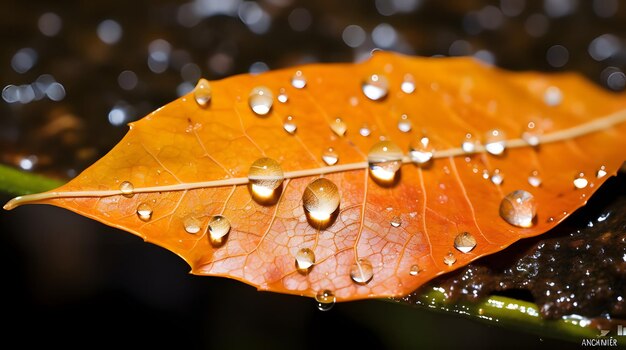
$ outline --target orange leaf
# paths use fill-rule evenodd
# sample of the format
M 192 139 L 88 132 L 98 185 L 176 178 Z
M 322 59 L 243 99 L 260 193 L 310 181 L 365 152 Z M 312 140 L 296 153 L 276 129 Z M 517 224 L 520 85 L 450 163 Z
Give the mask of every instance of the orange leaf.
M 175 252 L 189 263 L 194 274 L 232 277 L 268 291 L 315 296 L 322 302 L 405 295 L 435 276 L 462 266 L 479 257 L 499 251 L 519 239 L 544 233 L 579 207 L 623 163 L 626 144 L 626 99 L 600 90 L 574 74 L 550 76 L 534 73 L 509 73 L 467 58 L 445 59 L 411 58 L 381 51 L 362 64 L 311 65 L 256 75 L 242 75 L 215 82 L 201 81 L 196 90 L 130 125 L 130 131 L 112 151 L 66 185 L 47 193 L 16 198 L 4 207 L 8 209 L 26 202 L 54 204 L 127 231 Z M 275 160 L 284 173 L 283 183 L 271 160 L 255 161 L 265 156 Z M 517 198 L 506 196 L 519 189 Z

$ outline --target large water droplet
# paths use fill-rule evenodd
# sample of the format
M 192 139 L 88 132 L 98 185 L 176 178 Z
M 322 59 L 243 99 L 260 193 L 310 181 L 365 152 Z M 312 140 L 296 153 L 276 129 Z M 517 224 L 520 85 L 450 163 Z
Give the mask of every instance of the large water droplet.
M 500 155 L 504 153 L 506 145 L 506 140 L 505 135 L 503 131 L 496 129 L 488 131 L 485 142 L 486 140 L 485 148 L 487 152 L 493 155 Z
M 540 141 L 540 137 L 542 133 L 540 129 L 537 127 L 536 123 L 531 121 L 527 125 L 526 129 L 522 134 L 522 139 L 527 142 L 530 146 L 535 146 L 539 145 Z
M 420 269 L 418 265 L 415 264 L 410 267 L 409 274 L 412 276 L 416 276 L 420 273 Z
M 528 182 L 531 186 L 536 187 L 537 187 L 541 186 L 542 182 L 542 180 L 538 171 L 537 170 L 533 170 L 530 174 L 528 178 Z
M 331 290 L 325 289 L 318 291 L 318 292 L 315 297 L 315 299 L 318 303 L 318 309 L 321 311 L 327 311 L 331 309 L 334 305 L 336 301 L 336 298 L 334 294 Z
M 400 131 L 406 133 L 411 131 L 412 127 L 412 123 L 410 119 L 406 114 L 402 114 L 399 118 L 397 126 Z
M 334 165 L 338 162 L 339 158 L 339 155 L 331 146 L 324 151 L 322 155 L 322 159 L 324 163 L 330 166 Z
M 546 90 L 543 97 L 544 98 L 544 102 L 549 106 L 557 106 L 561 104 L 563 97 L 561 90 L 557 87 L 555 86 L 551 86 L 546 89 Z
M 463 151 L 467 153 L 472 153 L 475 151 L 476 147 L 476 141 L 471 133 L 467 133 L 461 145 Z
M 315 263 L 315 254 L 311 249 L 307 248 L 302 248 L 296 253 L 295 260 L 296 268 L 299 273 L 304 274 L 308 274 Z
M 250 182 L 253 195 L 264 199 L 272 197 L 274 190 L 280 186 L 284 179 L 284 175 L 282 169 L 276 160 L 269 158 L 259 158 L 251 166 L 248 173 L 248 178 Z
M 362 90 L 365 96 L 371 100 L 376 101 L 382 100 L 387 96 L 389 88 L 389 84 L 387 79 L 385 76 L 377 74 L 372 74 L 366 78 L 366 79 L 362 84 Z
M 258 115 L 262 116 L 267 115 L 270 111 L 272 107 L 273 103 L 273 94 L 267 87 L 259 86 L 252 89 L 249 95 L 249 105 L 253 112 Z
M 425 164 L 429 162 L 433 157 L 434 149 L 431 144 L 429 137 L 423 136 L 413 140 L 409 146 L 409 156 L 412 162 L 416 164 Z
M 371 133 L 371 131 L 368 125 L 367 124 L 363 124 L 359 130 L 359 134 L 364 137 L 368 137 Z
M 533 195 L 527 191 L 521 190 L 517 190 L 510 193 L 503 198 L 500 204 L 499 213 L 504 220 L 510 224 L 519 227 L 527 228 L 534 225 L 533 221 L 536 214 L 536 203 Z
M 358 283 L 356 284 L 364 285 L 371 281 L 373 277 L 373 267 L 370 261 L 366 259 L 358 259 L 353 265 L 350 272 L 350 276 L 353 282 Z
M 455 248 L 463 253 L 468 253 L 475 248 L 477 243 L 475 237 L 471 234 L 467 232 L 461 232 L 455 237 L 454 244 Z
M 120 185 L 119 189 L 124 196 L 129 198 L 133 196 L 134 194 L 134 186 L 131 182 L 127 181 L 123 181 Z
M 587 187 L 588 183 L 588 181 L 583 172 L 581 172 L 574 178 L 573 183 L 575 188 L 580 189 Z
M 209 238 L 210 244 L 216 247 L 220 246 L 224 243 L 229 232 L 231 227 L 230 222 L 226 217 L 220 215 L 216 215 L 211 218 L 208 226 Z
M 297 70 L 291 79 L 291 84 L 294 88 L 301 89 L 305 87 L 307 83 L 307 82 L 306 78 L 302 72 L 303 71 Z
M 495 169 L 492 174 L 491 177 L 491 182 L 496 185 L 500 185 L 502 184 L 504 179 L 503 175 L 500 171 L 499 169 Z
M 390 224 L 391 226 L 396 228 L 401 226 L 402 222 L 401 217 L 399 216 L 395 216 L 391 219 Z
M 194 98 L 196 102 L 199 106 L 203 107 L 207 106 L 210 102 L 212 97 L 212 89 L 210 84 L 208 80 L 201 78 L 198 82 L 193 92 L 194 94 Z
M 150 220 L 153 212 L 151 206 L 147 203 L 143 202 L 138 205 L 136 212 L 139 219 L 146 222 Z
M 347 124 L 340 118 L 335 118 L 330 124 L 331 129 L 336 135 L 341 136 L 339 137 L 344 136 L 347 130 Z
M 283 128 L 287 133 L 291 134 L 295 134 L 297 127 L 294 116 L 289 115 L 287 116 L 286 116 L 283 122 Z
M 329 180 L 325 178 L 319 178 L 310 183 L 305 189 L 302 197 L 304 207 L 311 218 L 316 221 L 320 222 L 324 222 L 330 219 L 331 216 L 337 209 L 340 203 L 340 196 L 337 186 Z
M 376 179 L 385 182 L 389 182 L 393 180 L 397 171 L 399 170 L 402 164 L 402 160 L 403 156 L 402 151 L 398 146 L 390 141 L 380 141 L 369 150 L 368 156 L 369 168 L 372 175 Z
M 448 252 L 444 257 L 443 260 L 446 265 L 451 266 L 455 263 L 456 263 L 457 260 L 455 256 L 452 252 Z
M 401 89 L 404 93 L 409 94 L 413 93 L 415 90 L 415 82 L 414 77 L 410 74 L 405 74 L 404 79 L 401 85 Z
M 183 219 L 183 225 L 186 232 L 190 234 L 195 234 L 199 232 L 201 228 L 201 221 L 197 218 L 191 215 L 187 216 Z
M 596 173 L 596 177 L 599 179 L 602 178 L 607 175 L 606 166 L 602 165 L 597 171 Z
M 278 93 L 277 99 L 280 103 L 284 103 L 288 102 L 288 96 L 285 89 L 284 88 L 280 88 L 279 91 L 279 95 Z

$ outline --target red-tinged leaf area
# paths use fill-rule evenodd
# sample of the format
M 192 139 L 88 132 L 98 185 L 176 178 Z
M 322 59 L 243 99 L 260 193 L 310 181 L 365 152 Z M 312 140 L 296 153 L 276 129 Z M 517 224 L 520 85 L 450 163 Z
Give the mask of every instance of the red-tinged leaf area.
M 239 75 L 219 81 L 203 82 L 193 91 L 130 125 L 130 131 L 114 149 L 66 185 L 38 197 L 22 197 L 6 207 L 31 202 L 56 205 L 135 234 L 152 243 L 165 247 L 187 261 L 195 274 L 234 278 L 264 290 L 314 297 L 325 291 L 322 302 L 406 295 L 434 277 L 463 266 L 476 259 L 501 250 L 520 239 L 545 233 L 582 205 L 608 177 L 616 173 L 626 157 L 626 96 L 608 93 L 573 74 L 512 73 L 465 58 L 415 58 L 377 51 L 367 62 L 353 64 L 316 64 L 253 75 Z M 260 198 L 248 178 L 252 163 L 264 157 L 276 160 L 286 179 L 266 198 Z M 402 166 L 386 181 L 375 170 L 380 158 L 368 167 L 369 150 L 383 140 L 399 146 L 404 156 Z M 501 203 L 508 194 L 518 190 L 526 191 L 533 199 L 511 198 L 513 219 L 536 207 L 526 223 L 515 225 L 501 216 Z M 267 114 L 253 112 L 256 87 L 266 87 L 260 95 L 273 101 Z M 310 183 L 322 177 L 336 185 L 337 192 L 326 182 L 313 193 L 313 210 L 302 197 Z M 332 208 L 333 199 L 340 203 L 327 220 L 316 220 L 315 207 Z M 424 162 L 411 162 L 412 151 L 433 151 L 433 158 Z M 384 171 L 391 162 L 392 146 L 382 149 Z M 498 151 L 498 137 L 506 148 L 500 155 Z

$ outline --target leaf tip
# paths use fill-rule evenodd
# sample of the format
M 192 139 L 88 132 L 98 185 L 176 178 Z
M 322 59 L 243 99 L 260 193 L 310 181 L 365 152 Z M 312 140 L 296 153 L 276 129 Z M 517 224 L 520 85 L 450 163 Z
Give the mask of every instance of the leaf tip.
M 20 196 L 19 196 L 12 199 L 3 206 L 3 209 L 6 210 L 11 210 L 19 206 L 20 201 L 22 197 Z

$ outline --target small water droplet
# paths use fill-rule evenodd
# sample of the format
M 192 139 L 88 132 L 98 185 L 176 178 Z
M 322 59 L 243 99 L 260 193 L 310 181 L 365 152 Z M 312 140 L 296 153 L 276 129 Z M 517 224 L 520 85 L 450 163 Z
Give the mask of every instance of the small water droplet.
M 152 210 L 151 206 L 147 203 L 143 202 L 138 205 L 136 212 L 139 219 L 145 222 L 149 221 L 151 219 L 152 215 Z
M 402 222 L 401 217 L 399 216 L 395 216 L 391 219 L 390 223 L 392 227 L 396 227 L 396 228 L 401 226 Z
M 530 174 L 528 178 L 528 182 L 531 186 L 536 187 L 537 187 L 541 186 L 542 182 L 542 180 L 538 171 L 537 170 L 533 170 Z
M 410 119 L 407 114 L 402 114 L 399 118 L 397 126 L 400 131 L 406 133 L 411 131 L 412 127 L 412 123 Z
M 344 136 L 347 130 L 347 124 L 340 118 L 336 118 L 331 122 L 330 126 L 331 130 L 337 135 L 341 137 Z
M 457 260 L 455 256 L 452 252 L 448 252 L 444 257 L 443 260 L 446 265 L 451 266 L 455 263 L 456 263 Z
M 606 167 L 603 165 L 597 170 L 596 175 L 596 176 L 598 179 L 602 178 L 607 175 Z
M 429 137 L 423 136 L 413 140 L 409 146 L 409 156 L 412 162 L 416 164 L 425 164 L 429 162 L 433 157 L 434 149 L 431 144 Z
M 318 292 L 315 297 L 315 299 L 318 303 L 318 309 L 321 311 L 327 311 L 331 309 L 334 305 L 336 301 L 336 298 L 334 294 L 331 290 L 325 289 L 318 291 Z
M 499 169 L 495 169 L 491 176 L 491 182 L 496 185 L 500 185 L 502 184 L 504 179 L 503 175 L 500 171 Z
M 310 217 L 316 221 L 323 222 L 329 220 L 331 216 L 337 209 L 340 203 L 340 196 L 337 186 L 331 181 L 325 178 L 318 178 L 310 183 L 304 190 L 302 198 L 304 207 Z
M 123 196 L 129 198 L 133 197 L 134 193 L 134 186 L 131 182 L 127 181 L 123 181 L 120 185 L 120 187 L 119 188 Z
M 398 146 L 390 141 L 380 141 L 369 150 L 368 156 L 369 168 L 371 173 L 374 178 L 385 182 L 392 181 L 394 178 L 396 173 L 400 168 L 402 164 L 402 160 L 403 156 L 402 151 Z
M 230 221 L 225 217 L 220 215 L 216 215 L 211 218 L 208 225 L 209 239 L 210 243 L 215 247 L 220 246 L 224 243 L 227 236 L 231 228 Z
M 259 86 L 252 89 L 250 93 L 248 102 L 250 107 L 254 113 L 260 116 L 267 115 L 270 111 L 272 107 L 273 103 L 273 94 L 267 87 Z
M 350 276 L 353 282 L 358 283 L 356 284 L 364 285 L 371 281 L 373 277 L 373 267 L 370 261 L 362 258 L 357 260 L 353 265 L 350 272 Z
M 547 217 L 549 218 L 545 221 L 548 223 L 551 223 L 555 221 L 555 218 L 551 216 L 552 217 Z
M 510 193 L 503 198 L 500 204 L 499 213 L 500 215 L 505 221 L 514 226 L 526 228 L 530 227 L 534 225 L 533 221 L 536 214 L 536 203 L 533 195 L 527 191 L 521 190 L 517 190 Z
M 463 151 L 467 153 L 471 153 L 475 152 L 476 146 L 476 141 L 471 133 L 467 133 L 461 145 Z
M 546 105 L 551 106 L 557 106 L 561 104 L 563 97 L 561 90 L 557 87 L 555 86 L 551 86 L 546 89 L 546 90 L 543 97 L 546 104 Z
M 194 90 L 194 98 L 196 102 L 199 106 L 203 107 L 207 106 L 210 102 L 212 97 L 212 89 L 210 84 L 208 80 L 201 78 L 198 82 Z
M 322 159 L 324 163 L 330 166 L 334 165 L 338 162 L 339 158 L 339 155 L 331 146 L 324 151 L 322 155 Z
M 413 93 L 415 90 L 415 82 L 414 77 L 410 74 L 405 74 L 404 77 L 403 81 L 401 85 L 401 89 L 404 93 L 409 94 Z
M 295 123 L 295 119 L 293 116 L 289 115 L 287 116 L 286 116 L 283 122 L 283 128 L 287 133 L 291 134 L 295 134 L 295 133 L 297 129 L 297 124 Z
M 291 84 L 294 88 L 301 89 L 305 87 L 307 83 L 307 82 L 306 78 L 302 72 L 303 71 L 297 70 L 291 79 Z
M 280 88 L 279 93 L 277 97 L 277 99 L 280 103 L 284 103 L 288 102 L 288 96 L 284 88 Z
M 308 274 L 315 263 L 315 254 L 311 249 L 307 248 L 302 248 L 296 253 L 295 260 L 295 264 L 298 272 L 302 274 Z
M 415 264 L 410 267 L 409 274 L 412 276 L 416 276 L 420 273 L 420 269 L 418 265 Z
M 199 219 L 191 215 L 186 217 L 183 220 L 183 225 L 186 232 L 190 234 L 195 234 L 199 232 L 201 228 L 201 223 Z
M 368 125 L 367 124 L 363 124 L 359 130 L 359 134 L 364 137 L 368 137 L 371 133 L 371 131 Z
M 387 78 L 385 76 L 377 74 L 372 74 L 365 79 L 362 84 L 362 90 L 365 96 L 371 100 L 376 101 L 382 100 L 386 97 L 388 93 L 389 85 Z
M 573 181 L 574 187 L 578 189 L 582 189 L 588 186 L 588 181 L 583 172 L 580 172 L 574 179 Z
M 535 146 L 539 145 L 540 141 L 540 137 L 542 133 L 540 129 L 538 128 L 536 123 L 532 121 L 531 121 L 527 124 L 526 129 L 522 134 L 522 139 L 531 146 Z
M 461 232 L 455 237 L 454 244 L 455 248 L 463 253 L 468 253 L 475 248 L 476 244 L 477 244 L 476 240 L 474 236 L 468 232 Z
M 279 163 L 275 160 L 270 158 L 258 158 L 251 166 L 248 173 L 248 178 L 250 182 L 251 186 L 250 186 L 254 196 L 258 196 L 259 198 L 264 199 L 272 197 L 274 190 L 278 188 L 282 183 L 284 179 L 284 175 Z
M 487 133 L 486 140 L 485 148 L 487 152 L 493 155 L 501 155 L 504 153 L 506 145 L 506 137 L 504 133 L 500 130 L 496 129 L 492 129 Z

